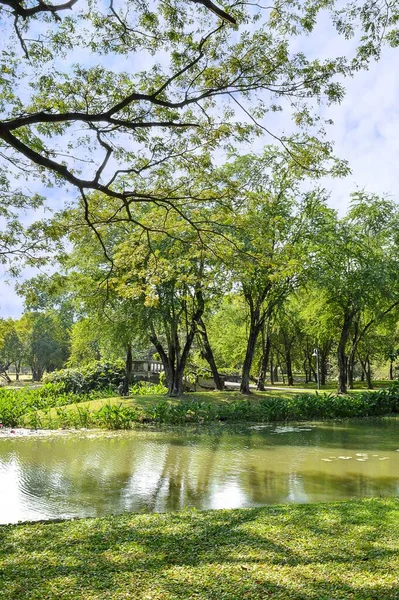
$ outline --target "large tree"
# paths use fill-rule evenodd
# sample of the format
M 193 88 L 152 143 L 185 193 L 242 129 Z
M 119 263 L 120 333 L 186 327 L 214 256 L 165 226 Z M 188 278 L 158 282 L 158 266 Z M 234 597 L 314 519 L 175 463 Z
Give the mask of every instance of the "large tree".
M 9 383 L 11 382 L 8 372 L 11 365 L 14 364 L 16 371 L 16 378 L 18 381 L 21 362 L 24 356 L 24 345 L 18 333 L 17 325 L 15 321 L 11 319 L 0 319 L 0 376 Z
M 358 345 L 368 330 L 393 310 L 399 303 L 399 264 L 397 256 L 397 244 L 399 229 L 399 214 L 397 206 L 390 200 L 359 192 L 352 195 L 351 209 L 344 218 L 338 219 L 333 210 L 321 226 L 315 241 L 316 250 L 313 263 L 315 286 L 321 289 L 334 316 L 335 326 L 339 329 L 337 355 L 339 375 L 338 393 L 346 393 L 348 384 L 353 387 L 353 365 Z
M 225 222 L 231 226 L 231 242 L 226 244 L 225 259 L 233 285 L 239 284 L 247 308 L 248 322 L 247 346 L 242 371 L 241 393 L 248 394 L 252 363 L 259 337 L 277 307 L 300 282 L 309 260 L 310 241 L 319 210 L 323 210 L 323 192 L 318 190 L 304 191 L 304 180 L 308 173 L 291 158 L 281 153 L 277 147 L 266 147 L 261 156 L 247 155 L 235 159 L 221 169 L 219 185 L 229 198 L 229 209 L 226 213 Z M 323 165 L 323 158 L 310 152 L 306 159 L 316 173 Z
M 29 182 L 36 177 L 42 185 L 65 187 L 80 195 L 83 214 L 90 227 L 97 228 L 98 215 L 89 192 L 94 190 L 114 199 L 116 219 L 134 220 L 133 203 L 155 202 L 166 211 L 174 207 L 180 210 L 193 195 L 186 185 L 177 195 L 175 185 L 161 189 L 155 182 L 162 178 L 163 165 L 170 164 L 177 171 L 189 161 L 208 160 L 215 149 L 235 141 L 247 141 L 255 132 L 277 136 L 288 153 L 300 162 L 304 140 L 289 141 L 277 131 L 271 131 L 264 117 L 289 106 L 296 124 L 322 138 L 323 120 L 314 115 L 313 100 L 333 102 L 342 100 L 343 89 L 336 76 L 352 73 L 379 55 L 382 40 L 394 45 L 398 42 L 395 27 L 398 10 L 396 4 L 379 1 L 340 3 L 335 2 L 278 0 L 267 6 L 237 2 L 222 7 L 210 0 L 196 0 L 146 3 L 123 0 L 109 2 L 74 0 L 59 3 L 0 0 L 4 46 L 1 56 L 0 103 L 2 117 L 0 123 L 0 181 L 3 210 L 30 202 Z M 354 61 L 339 57 L 309 58 L 302 52 L 292 52 L 291 38 L 296 35 L 311 34 L 321 10 L 328 10 L 340 34 L 358 36 L 359 50 Z M 19 232 L 17 227 L 4 240 L 4 252 L 8 253 Z M 329 144 L 323 143 L 324 150 L 329 153 Z M 49 192 L 49 204 L 56 203 Z

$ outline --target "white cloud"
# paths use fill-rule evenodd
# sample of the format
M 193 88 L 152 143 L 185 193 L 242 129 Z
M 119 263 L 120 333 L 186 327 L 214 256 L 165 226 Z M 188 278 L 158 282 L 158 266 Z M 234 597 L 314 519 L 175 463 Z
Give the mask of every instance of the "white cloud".
M 13 283 L 6 280 L 5 276 L 0 277 L 0 315 L 2 318 L 6 318 L 10 317 L 15 318 L 19 318 L 23 311 L 23 299 L 16 295 L 14 288 Z
M 381 195 L 386 193 L 398 200 L 399 178 L 398 162 L 399 154 L 399 73 L 397 69 L 397 52 L 387 48 L 380 61 L 372 65 L 369 70 L 359 73 L 352 79 L 346 82 L 347 93 L 341 105 L 323 109 L 323 114 L 334 120 L 330 135 L 335 144 L 335 152 L 340 158 L 348 160 L 353 173 L 343 180 L 327 180 L 323 183 L 331 190 L 331 205 L 338 209 L 342 214 L 348 207 L 349 194 L 358 187 Z

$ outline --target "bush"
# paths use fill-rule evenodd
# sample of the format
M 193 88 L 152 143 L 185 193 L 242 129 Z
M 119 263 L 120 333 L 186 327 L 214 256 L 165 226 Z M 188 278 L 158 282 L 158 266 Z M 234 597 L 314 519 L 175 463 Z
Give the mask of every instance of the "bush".
M 162 395 L 167 393 L 168 389 L 161 383 L 156 384 L 151 382 L 145 381 L 140 381 L 135 384 L 129 388 L 129 395 Z
M 75 394 L 71 392 L 66 392 L 63 383 L 48 383 L 39 388 L 31 389 L 27 388 L 23 389 L 0 389 L 0 424 L 7 427 L 12 427 L 23 426 L 28 423 L 31 427 L 36 428 L 43 426 L 36 412 L 40 410 L 46 410 L 57 407 L 93 400 L 100 397 L 106 397 L 115 393 L 109 390 L 93 391 L 87 394 Z
M 56 371 L 45 376 L 44 381 L 63 385 L 64 392 L 71 392 L 75 394 L 82 394 L 97 390 L 105 390 L 110 388 L 116 391 L 120 383 L 125 378 L 125 369 L 122 361 L 118 361 L 114 363 L 105 363 L 98 361 L 94 361 L 80 368 L 73 368 Z

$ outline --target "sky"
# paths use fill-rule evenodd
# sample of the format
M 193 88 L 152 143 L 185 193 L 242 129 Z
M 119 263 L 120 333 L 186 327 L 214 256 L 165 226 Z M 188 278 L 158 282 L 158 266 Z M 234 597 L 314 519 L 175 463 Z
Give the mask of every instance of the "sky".
M 333 119 L 334 124 L 328 129 L 328 138 L 333 142 L 335 155 L 350 162 L 351 174 L 344 179 L 325 179 L 322 183 L 330 193 L 329 204 L 342 215 L 347 211 L 350 199 L 350 193 L 359 189 L 379 194 L 386 194 L 399 202 L 399 70 L 397 66 L 397 56 L 398 50 L 385 48 L 379 62 L 371 65 L 368 71 L 361 71 L 352 78 L 344 81 L 346 94 L 341 104 L 320 109 L 324 117 Z M 9 317 L 18 318 L 23 310 L 23 301 L 14 293 L 13 283 L 3 269 L 0 273 L 0 317 Z M 338 53 L 336 48 L 337 38 L 333 35 L 329 24 L 322 22 L 311 42 L 305 41 L 305 50 L 311 54 L 333 55 Z M 23 277 L 30 277 L 38 272 L 27 268 L 23 273 Z M 57 190 L 52 189 L 51 194 L 57 194 Z

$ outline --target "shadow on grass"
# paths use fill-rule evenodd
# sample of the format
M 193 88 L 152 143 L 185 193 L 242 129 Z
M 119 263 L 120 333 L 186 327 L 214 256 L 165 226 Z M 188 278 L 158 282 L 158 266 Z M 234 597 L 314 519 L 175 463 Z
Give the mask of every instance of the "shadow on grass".
M 0 597 L 12 600 L 44 598 L 88 598 L 187 599 L 191 598 L 212 599 L 316 598 L 397 599 L 399 594 L 398 566 L 399 501 L 391 500 L 371 500 L 351 503 L 277 507 L 231 511 L 187 512 L 164 515 L 133 515 L 54 523 L 25 524 L 0 527 L 0 562 L 1 578 Z

